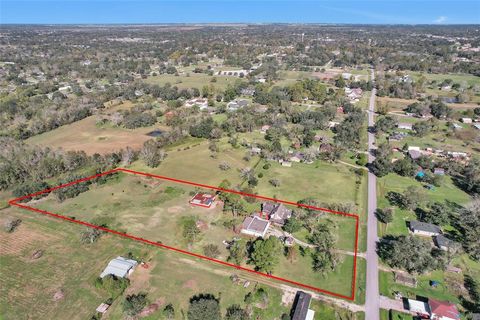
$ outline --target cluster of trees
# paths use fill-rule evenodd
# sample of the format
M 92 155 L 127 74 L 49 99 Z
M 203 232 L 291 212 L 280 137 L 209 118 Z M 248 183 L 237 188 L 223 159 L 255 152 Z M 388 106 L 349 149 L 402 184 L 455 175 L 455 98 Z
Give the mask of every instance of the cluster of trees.
M 337 254 L 333 251 L 336 241 L 335 237 L 328 226 L 323 223 L 315 228 L 315 231 L 310 235 L 309 240 L 315 247 L 312 255 L 313 261 L 313 270 L 321 273 L 325 275 L 329 272 L 334 271 L 339 262 L 339 258 Z
M 129 279 L 116 277 L 116 276 L 111 274 L 101 278 L 96 278 L 96 279 L 94 284 L 96 288 L 104 290 L 109 294 L 111 300 L 114 300 L 123 294 L 123 293 L 129 285 L 130 283 Z
M 301 81 L 297 82 L 289 87 L 288 88 L 288 93 L 290 97 L 291 101 L 298 102 L 302 102 L 305 98 L 316 101 L 320 103 L 323 103 L 327 97 L 327 90 L 325 85 L 321 82 L 317 80 L 306 79 Z
M 446 265 L 446 256 L 443 250 L 432 247 L 427 241 L 412 235 L 407 236 L 401 236 L 397 237 L 387 236 L 381 239 L 378 245 L 377 251 L 380 258 L 393 268 L 400 268 L 412 273 L 423 273 L 439 269 L 444 269 Z
M 463 190 L 473 195 L 478 195 L 480 192 L 480 160 L 475 157 L 465 165 L 457 162 L 453 160 L 445 159 L 440 160 L 425 156 L 414 159 L 407 157 L 398 160 L 392 163 L 392 152 L 391 147 L 387 142 L 379 145 L 375 152 L 376 158 L 370 166 L 370 170 L 380 178 L 392 172 L 394 172 L 402 176 L 414 178 L 419 168 L 423 168 L 424 177 L 417 177 L 420 181 L 431 184 L 435 186 L 440 186 L 443 180 L 442 176 L 433 174 L 434 167 L 446 168 L 446 172 L 454 178 L 454 182 Z M 406 144 L 403 149 L 407 150 L 408 146 Z
M 480 235 L 477 230 L 480 226 L 480 202 L 475 200 L 464 208 L 457 204 L 449 202 L 427 202 L 427 198 L 423 189 L 412 186 L 406 189 L 404 193 L 390 192 L 386 195 L 391 204 L 405 210 L 410 210 L 415 212 L 419 220 L 425 222 L 441 226 L 452 226 L 457 230 L 451 233 L 455 240 L 463 244 L 464 250 L 475 260 L 480 261 Z M 382 257 L 393 266 L 405 268 L 410 272 L 419 272 L 423 267 L 419 261 L 416 262 L 409 260 L 400 265 L 400 261 L 409 254 L 408 242 L 412 239 L 408 238 L 393 238 L 387 235 L 384 242 L 379 244 L 379 250 L 384 250 Z M 394 208 L 390 207 L 376 210 L 376 215 L 381 222 L 387 224 L 393 221 L 394 215 Z M 444 263 L 443 254 L 438 251 L 432 250 L 431 256 L 439 261 L 439 263 Z M 400 259 L 393 253 L 390 255 L 387 251 L 391 250 L 394 244 L 398 245 L 394 249 L 398 251 L 405 250 Z M 430 245 L 418 242 L 414 243 L 420 247 L 426 247 L 422 250 L 430 250 Z M 433 264 L 433 268 L 441 268 L 444 264 Z M 457 250 L 453 250 L 450 254 L 455 254 Z
M 82 97 L 74 96 L 67 99 L 63 94 L 59 93 L 50 100 L 45 94 L 37 93 L 37 89 L 28 93 L 28 88 L 18 88 L 16 94 L 11 94 L 6 97 L 0 97 L 0 125 L 1 129 L 0 133 L 5 136 L 9 136 L 18 139 L 26 139 L 32 136 L 58 128 L 60 126 L 80 120 L 92 114 L 97 109 L 103 107 L 104 98 L 99 95 L 87 97 Z
M 341 123 L 334 127 L 335 136 L 334 139 L 335 143 L 340 146 L 349 149 L 358 150 L 361 146 L 361 142 L 363 129 L 365 125 L 365 116 L 363 111 L 358 108 L 353 107 L 343 110 L 347 113 L 347 117 Z
M 464 248 L 467 253 L 476 261 L 480 261 L 480 201 L 476 199 L 464 208 L 461 209 L 456 217 L 454 217 L 458 219 L 458 228 L 461 233 L 461 239 Z
M 23 195 L 37 187 L 44 186 L 45 179 L 56 177 L 67 172 L 73 173 L 81 169 L 88 169 L 92 172 L 101 172 L 112 168 L 121 162 L 122 158 L 122 152 L 100 155 L 87 156 L 84 151 L 69 151 L 53 150 L 49 148 L 33 147 L 27 145 L 22 142 L 16 141 L 10 138 L 0 138 L 0 147 L 3 151 L 0 155 L 0 191 L 16 185 L 16 195 Z

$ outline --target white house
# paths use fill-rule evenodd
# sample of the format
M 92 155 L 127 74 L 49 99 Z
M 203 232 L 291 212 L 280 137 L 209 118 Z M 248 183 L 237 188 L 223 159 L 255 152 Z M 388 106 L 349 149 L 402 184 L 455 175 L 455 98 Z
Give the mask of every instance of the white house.
M 400 129 L 408 130 L 412 130 L 413 129 L 413 125 L 410 123 L 398 123 L 397 127 Z
M 422 317 L 430 317 L 430 313 L 428 304 L 425 302 L 417 300 L 409 299 L 408 300 L 408 309 L 413 312 Z
M 188 107 L 198 106 L 200 109 L 201 110 L 207 109 L 208 107 L 208 99 L 204 98 L 195 98 L 188 100 L 185 102 L 185 106 Z
M 461 121 L 466 124 L 471 124 L 472 122 L 472 118 L 461 118 Z
M 248 106 L 248 101 L 244 99 L 237 99 L 232 101 L 227 104 L 227 110 L 230 111 L 237 111 L 237 110 L 242 108 Z

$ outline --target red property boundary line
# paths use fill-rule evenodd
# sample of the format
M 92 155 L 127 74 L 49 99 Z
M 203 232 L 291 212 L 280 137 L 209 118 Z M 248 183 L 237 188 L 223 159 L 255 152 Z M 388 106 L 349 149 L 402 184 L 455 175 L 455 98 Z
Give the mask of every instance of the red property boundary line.
M 123 168 L 117 168 L 112 170 L 107 171 L 64 184 L 10 200 L 9 204 L 17 207 L 46 215 L 100 230 L 143 243 L 151 245 L 220 264 L 226 266 L 290 284 L 340 298 L 353 301 L 355 298 L 355 289 L 357 270 L 357 259 L 359 223 L 359 216 L 354 214 L 348 213 L 287 201 L 246 193 L 240 191 L 225 189 L 213 186 L 153 174 L 136 171 Z M 271 201 L 308 209 L 326 212 L 347 217 L 354 218 L 356 223 L 355 230 L 355 243 L 351 295 L 347 296 L 291 280 L 284 278 L 268 274 L 227 262 L 173 247 L 121 232 L 58 214 L 25 205 L 17 202 L 62 188 L 117 172 L 122 172 L 175 182 L 219 191 L 232 193 L 264 200 Z

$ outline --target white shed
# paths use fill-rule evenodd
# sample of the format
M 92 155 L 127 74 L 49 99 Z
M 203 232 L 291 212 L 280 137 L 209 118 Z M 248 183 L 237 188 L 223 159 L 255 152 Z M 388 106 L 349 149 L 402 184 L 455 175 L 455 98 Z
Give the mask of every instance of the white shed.
M 133 270 L 136 266 L 137 266 L 138 262 L 134 260 L 125 258 L 120 256 L 110 261 L 107 266 L 100 275 L 100 278 L 104 278 L 106 276 L 110 274 L 117 276 L 115 277 L 123 278 L 127 277 Z

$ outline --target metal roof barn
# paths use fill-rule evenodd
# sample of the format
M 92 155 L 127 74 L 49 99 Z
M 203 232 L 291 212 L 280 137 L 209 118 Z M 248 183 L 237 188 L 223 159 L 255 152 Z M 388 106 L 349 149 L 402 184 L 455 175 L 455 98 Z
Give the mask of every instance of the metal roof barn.
M 133 270 L 138 263 L 137 261 L 131 259 L 127 259 L 120 256 L 110 261 L 107 266 L 101 274 L 100 277 L 102 278 L 110 274 L 117 276 L 115 277 L 123 278 L 127 276 L 132 269 L 133 272 Z

